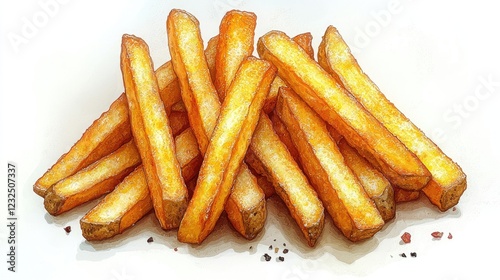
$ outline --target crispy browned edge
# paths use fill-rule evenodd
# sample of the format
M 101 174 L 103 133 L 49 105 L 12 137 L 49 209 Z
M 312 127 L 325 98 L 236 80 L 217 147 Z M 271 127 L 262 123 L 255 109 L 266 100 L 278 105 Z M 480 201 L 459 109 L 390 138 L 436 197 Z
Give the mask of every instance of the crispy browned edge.
M 120 183 L 116 187 L 116 188 L 80 219 L 80 225 L 83 237 L 89 241 L 95 241 L 107 239 L 117 235 L 121 233 L 135 224 L 139 220 L 153 209 L 153 205 L 150 196 L 145 174 L 141 164 Z M 108 220 L 102 217 L 109 209 L 121 209 L 122 214 L 112 220 Z M 122 201 L 121 198 L 130 198 L 132 195 L 134 199 Z

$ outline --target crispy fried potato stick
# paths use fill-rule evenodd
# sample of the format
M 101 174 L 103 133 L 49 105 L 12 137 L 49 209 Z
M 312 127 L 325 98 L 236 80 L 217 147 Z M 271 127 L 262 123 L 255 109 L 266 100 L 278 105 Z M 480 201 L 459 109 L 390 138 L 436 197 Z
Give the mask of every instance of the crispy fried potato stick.
M 52 215 L 58 215 L 84 203 L 101 196 L 112 191 L 116 185 L 139 165 L 141 161 L 138 153 L 133 141 L 129 141 L 117 150 L 76 173 L 60 181 L 48 189 L 44 201 L 45 209 Z
M 272 112 L 269 117 L 272 122 L 273 126 L 273 128 L 280 139 L 286 147 L 295 161 L 299 166 L 302 170 L 302 165 L 301 165 L 299 152 L 293 143 L 293 141 L 289 132 L 286 126 L 276 113 L 277 112 Z
M 276 104 L 279 88 L 286 85 L 285 81 L 284 81 L 277 75 L 273 82 L 265 104 L 263 110 L 268 114 L 272 112 Z M 303 33 L 291 38 L 295 42 L 312 58 L 314 57 L 314 51 L 312 47 L 312 35 L 309 33 Z
M 219 29 L 219 36 L 216 54 L 215 69 L 216 73 L 214 83 L 216 89 L 220 100 L 224 100 L 227 91 L 242 61 L 246 58 L 252 55 L 254 48 L 254 36 L 257 18 L 254 13 L 235 10 L 231 10 L 225 14 L 221 21 Z
M 217 94 L 212 88 L 211 78 L 209 81 L 206 74 L 202 75 L 196 68 L 204 68 L 203 63 L 203 58 L 198 51 L 197 62 L 193 62 L 193 57 L 196 53 L 188 52 L 184 52 L 184 57 L 179 54 L 178 59 L 172 59 L 176 64 L 180 64 L 178 68 L 181 85 L 185 86 L 182 95 L 184 102 L 191 105 L 190 107 L 186 106 L 188 113 L 191 117 L 190 121 L 196 136 L 202 154 L 205 154 L 209 142 L 215 126 L 216 121 L 219 116 L 220 108 L 220 103 Z M 235 180 L 235 184 L 226 204 L 225 209 L 228 214 L 228 217 L 234 228 L 247 239 L 252 239 L 260 232 L 264 225 L 266 219 L 267 213 L 265 206 L 265 196 L 262 191 L 256 183 L 254 179 L 247 182 L 240 180 Z M 195 18 L 188 14 L 184 16 L 182 11 L 176 11 L 167 23 L 167 29 L 169 29 L 169 36 L 176 36 L 175 32 L 183 26 L 190 28 L 182 32 L 199 33 L 198 23 Z M 239 171 L 238 177 L 251 178 L 250 172 L 245 164 L 242 164 Z M 187 45 L 176 45 L 176 38 L 169 39 L 169 48 L 179 49 L 178 53 L 183 54 L 182 50 Z M 207 63 L 213 80 L 215 73 L 211 70 L 211 65 L 215 64 L 215 60 L 211 61 L 207 59 Z M 195 36 L 196 45 L 201 45 L 201 35 Z M 208 44 L 217 44 L 219 36 L 215 36 Z M 197 87 L 191 87 L 192 80 L 189 79 L 194 79 L 199 83 Z M 186 63 L 197 64 L 197 67 L 189 67 L 184 65 Z M 176 26 L 173 21 L 179 21 Z M 202 73 L 206 73 L 206 70 L 202 70 Z M 174 15 L 179 12 L 181 15 Z M 186 21 L 182 25 L 182 20 Z M 238 189 L 245 188 L 244 191 Z M 189 61 L 185 56 L 188 55 Z M 179 36 L 183 36 L 180 32 Z M 191 36 L 194 34 L 187 34 Z
M 343 87 L 339 84 L 284 33 L 272 30 L 259 39 L 257 49 L 262 58 L 272 62 L 278 69 L 280 77 L 284 79 L 319 115 L 338 130 L 346 139 L 350 145 L 354 147 L 375 166 L 393 183 L 406 189 L 417 190 L 423 188 L 430 178 L 430 173 L 414 154 L 410 151 L 375 118 L 363 108 L 361 104 L 355 101 Z
M 115 150 L 128 141 L 132 139 L 127 102 L 124 92 L 118 99 L 113 102 L 109 109 L 105 112 L 96 120 L 91 125 L 67 153 L 60 157 L 56 163 L 41 177 L 38 179 L 33 188 L 34 192 L 43 197 L 47 189 L 58 181 L 75 173 L 99 159 Z M 181 100 L 180 90 L 177 78 L 170 61 L 161 66 L 155 71 L 162 101 L 168 114 L 173 105 Z M 205 54 L 209 68 L 215 74 L 215 54 L 217 43 L 217 36 L 208 41 Z M 174 136 L 179 132 L 173 129 Z
M 374 202 L 384 221 L 387 221 L 395 217 L 395 213 L 396 209 L 395 205 L 394 192 L 393 188 L 389 181 L 363 157 L 342 138 L 337 144 L 342 154 L 347 165 L 353 172 L 359 180 L 364 189 L 368 195 Z
M 101 240 L 109 238 L 121 233 L 135 224 L 140 219 L 152 210 L 153 206 L 146 180 L 146 176 L 142 166 L 139 166 L 131 173 L 109 194 L 92 209 L 81 218 L 80 225 L 83 237 L 89 241 Z
M 324 207 L 313 188 L 309 183 L 307 178 L 292 157 L 287 149 L 273 129 L 271 121 L 265 113 L 261 113 L 259 121 L 254 133 L 246 159 L 247 163 L 258 173 L 265 176 L 272 182 L 276 192 L 284 202 L 303 234 L 309 246 L 313 247 L 321 234 L 324 226 Z
M 268 62 L 250 57 L 243 61 L 232 83 L 227 92 L 226 98 L 222 104 L 221 113 L 217 121 L 198 176 L 198 182 L 178 231 L 178 238 L 181 242 L 196 243 L 201 243 L 213 229 L 220 215 L 229 196 L 233 184 L 250 142 L 271 83 L 275 76 L 276 69 Z
M 458 203 L 460 197 L 466 188 L 466 176 L 458 165 L 442 152 L 438 146 L 434 143 L 428 137 L 391 103 L 373 82 L 362 70 L 345 42 L 335 27 L 329 26 L 326 31 L 319 49 L 319 62 L 327 71 L 336 75 L 341 82 L 352 95 L 392 133 L 400 139 L 423 163 L 432 174 L 432 178 L 428 185 L 421 190 L 441 211 L 445 211 Z
M 358 179 L 345 162 L 344 158 L 328 131 L 325 122 L 295 93 L 291 89 L 284 87 L 280 91 L 276 108 L 276 112 L 287 128 L 295 146 L 299 152 L 300 159 L 305 172 L 336 225 L 347 238 L 352 241 L 359 241 L 371 237 L 383 227 L 384 221 L 374 203 L 368 196 Z
M 122 42 L 121 65 L 125 90 L 128 99 L 130 119 L 132 131 L 147 177 L 147 182 L 153 202 L 155 213 L 163 229 L 169 229 L 178 227 L 188 203 L 188 192 L 181 173 L 181 169 L 175 154 L 175 146 L 167 115 L 159 95 L 158 87 L 147 45 L 142 39 L 129 35 L 123 35 Z

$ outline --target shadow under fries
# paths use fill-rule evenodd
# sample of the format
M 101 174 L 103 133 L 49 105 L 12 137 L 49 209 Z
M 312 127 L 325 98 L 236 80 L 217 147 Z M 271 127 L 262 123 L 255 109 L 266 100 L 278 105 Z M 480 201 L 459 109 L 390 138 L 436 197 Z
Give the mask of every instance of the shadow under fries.
M 238 253 L 246 253 L 254 258 L 270 252 L 268 246 L 273 245 L 281 248 L 285 247 L 304 260 L 315 260 L 327 254 L 346 264 L 351 264 L 364 257 L 376 249 L 381 241 L 390 238 L 398 238 L 408 227 L 427 223 L 445 217 L 458 218 L 462 215 L 458 207 L 442 212 L 433 206 L 425 197 L 421 196 L 419 200 L 398 204 L 395 218 L 387 222 L 381 230 L 372 238 L 359 242 L 354 243 L 345 238 L 342 234 L 334 225 L 330 216 L 326 213 L 324 230 L 315 247 L 311 248 L 307 244 L 300 230 L 279 197 L 273 196 L 266 200 L 268 214 L 265 228 L 252 240 L 248 240 L 239 235 L 231 226 L 225 213 L 220 217 L 213 231 L 202 244 L 197 245 L 181 243 L 177 239 L 177 230 L 162 230 L 152 211 L 136 223 L 133 227 L 114 237 L 106 240 L 90 242 L 82 239 L 76 256 L 78 260 L 99 261 L 111 257 L 125 248 L 130 251 L 139 250 L 151 245 L 147 244 L 147 239 L 152 236 L 155 248 L 161 250 L 165 249 L 180 254 L 188 254 L 197 258 L 204 258 L 216 256 L 227 251 L 232 251 Z M 94 206 L 96 202 L 85 204 L 74 210 L 56 217 L 46 214 L 47 222 L 62 226 L 69 221 L 78 219 Z

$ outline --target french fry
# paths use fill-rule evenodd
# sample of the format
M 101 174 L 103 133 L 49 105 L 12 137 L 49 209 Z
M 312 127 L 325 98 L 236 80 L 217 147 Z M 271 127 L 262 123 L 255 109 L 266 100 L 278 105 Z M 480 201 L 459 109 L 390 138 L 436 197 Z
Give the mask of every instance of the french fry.
M 352 147 L 343 138 L 337 144 L 342 154 L 347 165 L 353 172 L 359 180 L 369 198 L 373 200 L 384 221 L 387 221 L 395 217 L 396 208 L 395 205 L 394 191 L 392 186 L 388 180 Z
M 351 53 L 349 48 L 335 27 L 329 26 L 326 31 L 319 49 L 319 62 L 328 72 L 333 73 L 351 94 L 392 133 L 408 147 L 423 163 L 432 175 L 432 179 L 422 190 L 432 203 L 436 205 L 441 211 L 445 211 L 458 203 L 459 199 L 466 188 L 466 176 L 458 165 L 442 152 L 438 146 L 429 139 L 426 135 L 392 104 L 373 82 L 363 71 Z
M 324 207 L 308 180 L 287 149 L 273 130 L 271 121 L 265 113 L 261 113 L 261 115 L 253 136 L 249 151 L 246 156 L 246 161 L 256 172 L 267 177 L 272 182 L 276 192 L 284 202 L 303 234 L 309 246 L 313 247 L 321 234 L 324 226 Z
M 174 141 L 165 109 L 160 98 L 158 87 L 147 45 L 141 38 L 125 34 L 122 39 L 121 67 L 125 89 L 129 106 L 130 119 L 132 132 L 147 176 L 147 183 L 152 199 L 156 216 L 163 229 L 169 229 L 178 227 L 188 203 L 188 194 L 175 153 Z
M 175 147 L 176 157 L 181 167 L 182 172 L 182 176 L 185 182 L 187 182 L 197 177 L 201 164 L 203 157 L 199 150 L 197 141 L 195 135 L 190 127 L 180 134 L 175 138 Z
M 146 176 L 141 165 L 131 173 L 109 194 L 92 209 L 81 218 L 80 225 L 83 237 L 89 241 L 103 240 L 114 236 L 123 232 L 152 210 L 153 206 L 146 180 Z
M 227 92 L 226 98 L 223 103 L 220 116 L 215 127 L 200 170 L 196 187 L 178 231 L 178 238 L 180 242 L 195 243 L 201 243 L 213 229 L 217 220 L 222 212 L 239 168 L 245 155 L 268 91 L 276 70 L 272 65 L 265 61 L 250 57 L 244 60 Z
M 214 84 L 219 96 L 219 100 L 224 100 L 227 91 L 242 61 L 246 58 L 252 55 L 254 47 L 254 35 L 257 17 L 254 13 L 235 10 L 231 10 L 225 14 L 220 23 L 215 65 L 215 77 Z
M 216 121 L 219 116 L 220 106 L 219 98 L 213 89 L 213 85 L 206 75 L 202 56 L 198 49 L 198 53 L 184 52 L 192 60 L 187 60 L 186 56 L 179 55 L 173 59 L 174 63 L 179 65 L 178 69 L 181 82 L 184 86 L 182 93 L 183 102 L 192 106 L 186 106 L 189 116 L 191 116 L 190 122 L 199 144 L 200 151 L 204 154 L 206 150 L 215 126 Z M 265 206 L 265 196 L 254 180 L 246 182 L 242 180 L 235 180 L 235 184 L 228 200 L 234 201 L 225 206 L 228 217 L 234 228 L 247 239 L 252 239 L 263 228 L 267 213 Z M 167 22 L 167 27 L 169 34 L 169 48 L 178 49 L 170 52 L 182 54 L 182 50 L 185 45 L 178 45 L 176 39 L 170 36 L 184 36 L 176 33 L 183 26 L 188 28 L 189 36 L 199 33 L 198 23 L 194 17 L 190 15 L 181 15 L 185 12 L 179 11 L 175 11 Z M 215 70 L 210 70 L 215 61 L 207 61 L 211 77 L 215 78 Z M 201 36 L 199 35 L 190 38 L 196 41 L 196 45 L 201 46 Z M 238 173 L 247 173 L 247 166 L 243 163 Z M 198 87 L 190 87 L 192 81 L 187 78 L 198 80 Z M 208 44 L 217 44 L 219 36 L 215 36 Z M 185 63 L 196 64 L 197 67 L 184 65 Z M 237 190 L 240 188 L 246 188 L 244 192 Z M 192 59 L 195 56 L 198 57 L 194 63 Z M 250 205 L 249 201 L 256 203 L 254 206 Z M 240 194 L 232 196 L 233 191 Z M 251 217 L 251 219 L 243 219 L 240 217 Z M 247 178 L 252 177 L 247 175 L 241 174 Z M 200 74 L 199 68 L 203 68 Z M 175 20 L 178 21 L 176 28 Z
M 354 147 L 375 166 L 394 184 L 406 189 L 417 190 L 423 188 L 430 178 L 430 173 L 414 154 L 410 151 L 375 118 L 363 108 L 361 104 L 355 101 L 344 88 L 340 85 L 283 32 L 271 31 L 260 38 L 257 47 L 258 53 L 262 58 L 271 62 L 278 68 L 278 73 L 287 83 L 296 92 L 324 119 L 344 136 L 350 145 Z
M 287 128 L 295 146 L 299 152 L 300 159 L 305 172 L 335 224 L 350 241 L 359 241 L 371 237 L 383 227 L 384 221 L 374 203 L 368 196 L 358 179 L 346 163 L 343 156 L 327 130 L 326 123 L 296 94 L 290 88 L 284 87 L 280 91 L 276 108 L 276 112 Z
M 76 173 L 60 181 L 48 189 L 44 201 L 45 210 L 52 215 L 58 215 L 84 203 L 101 196 L 112 191 L 117 184 L 131 172 L 134 168 L 140 164 L 140 158 L 136 148 L 133 142 L 129 141 L 117 150 Z
M 268 113 L 272 112 L 275 106 L 277 99 L 279 88 L 286 85 L 285 81 L 284 81 L 277 75 L 272 84 L 265 104 L 263 108 L 264 112 Z M 303 33 L 291 38 L 295 42 L 312 58 L 314 57 L 314 51 L 312 47 L 312 35 L 309 33 Z

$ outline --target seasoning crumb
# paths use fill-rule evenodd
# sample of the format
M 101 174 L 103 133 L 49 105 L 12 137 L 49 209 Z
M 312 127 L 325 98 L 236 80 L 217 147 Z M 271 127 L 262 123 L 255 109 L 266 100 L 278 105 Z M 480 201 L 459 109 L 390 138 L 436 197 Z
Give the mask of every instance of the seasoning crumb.
M 406 258 L 407 257 L 405 253 L 401 253 L 400 255 L 401 257 Z
M 286 247 L 286 243 L 283 243 L 283 246 Z
M 250 245 L 249 250 L 252 250 L 253 248 L 253 246 L 251 246 Z
M 449 233 L 447 238 L 450 239 L 454 238 L 453 237 L 451 233 Z
M 147 240 L 148 243 L 152 243 L 154 241 L 153 238 L 154 237 L 149 237 Z
M 274 242 L 276 242 L 276 239 L 274 239 Z
M 65 227 L 64 228 L 64 229 L 66 233 L 70 233 L 71 231 L 71 226 L 67 226 Z
M 273 246 L 271 244 L 269 247 L 269 250 L 272 250 L 273 248 Z
M 283 256 L 279 256 L 278 259 L 279 262 L 284 262 L 284 257 Z
M 285 248 L 283 251 L 284 254 L 286 254 L 290 251 L 289 250 Z
M 433 238 L 439 239 L 443 236 L 443 232 L 435 231 L 436 232 L 432 232 L 431 234 Z
M 178 249 L 177 246 L 176 248 L 175 246 L 174 251 L 176 251 L 177 253 Z
M 412 242 L 411 241 L 411 234 L 407 232 L 404 232 L 401 236 L 402 241 L 407 244 L 408 243 Z
M 278 253 L 279 252 L 279 248 L 277 247 L 275 247 L 274 250 L 275 253 Z
M 265 260 L 266 262 L 267 260 L 267 262 L 271 260 L 271 256 L 266 253 L 263 255 L 263 256 Z
M 415 258 L 416 256 L 417 258 L 417 253 L 416 252 L 412 252 L 411 251 L 410 256 Z
M 456 211 L 458 209 L 455 207 L 453 207 L 452 211 Z

